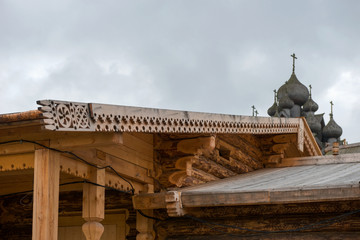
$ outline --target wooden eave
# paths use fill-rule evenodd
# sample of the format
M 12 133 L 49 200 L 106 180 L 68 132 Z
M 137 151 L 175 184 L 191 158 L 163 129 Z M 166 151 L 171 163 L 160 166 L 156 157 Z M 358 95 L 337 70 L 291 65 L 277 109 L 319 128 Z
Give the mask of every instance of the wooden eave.
M 42 100 L 37 102 L 40 105 L 39 110 L 43 112 L 43 116 L 46 121 L 44 128 L 48 130 L 61 131 L 87 131 L 92 132 L 96 131 L 107 132 L 130 132 L 153 133 L 178 134 L 250 134 L 260 136 L 282 134 L 297 134 L 296 148 L 301 152 L 307 152 L 308 155 L 313 156 L 322 155 L 320 150 L 304 118 L 288 118 L 256 117 L 233 115 L 206 113 L 135 107 L 89 103 L 84 103 L 68 102 L 53 100 Z
M 38 110 L 32 110 L 28 111 L 15 113 L 4 114 L 0 114 L 0 129 L 13 128 L 21 127 L 38 126 L 45 124 L 44 118 L 42 112 Z
M 225 179 L 215 181 L 204 184 L 186 188 L 178 189 L 164 193 L 160 193 L 139 195 L 134 197 L 134 207 L 138 209 L 153 209 L 166 208 L 171 216 L 180 216 L 185 213 L 187 208 L 202 207 L 235 206 L 248 205 L 277 204 L 352 200 L 358 200 L 360 197 L 360 193 L 358 173 L 360 169 L 360 154 L 348 154 L 349 155 L 298 158 L 289 161 L 295 163 L 292 167 L 284 166 L 277 168 L 267 168 Z

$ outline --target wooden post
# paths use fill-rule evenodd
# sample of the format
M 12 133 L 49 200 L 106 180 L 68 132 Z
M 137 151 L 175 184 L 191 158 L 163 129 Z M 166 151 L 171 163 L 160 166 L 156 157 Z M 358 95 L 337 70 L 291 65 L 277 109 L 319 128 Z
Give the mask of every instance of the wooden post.
M 153 240 L 155 234 L 153 228 L 153 220 L 143 216 L 138 212 L 137 211 L 136 220 L 136 228 L 139 233 L 137 234 L 136 239 L 137 240 Z M 153 210 L 142 210 L 143 213 L 149 216 L 152 216 L 153 214 Z
M 102 187 L 94 185 L 89 183 L 85 183 L 83 189 L 83 205 L 82 216 L 87 222 L 82 225 L 82 230 L 87 240 L 100 240 L 101 237 L 104 231 L 104 226 L 100 222 L 104 219 L 105 203 L 105 189 Z M 90 181 L 97 184 L 101 185 L 105 185 L 105 169 L 101 169 L 91 168 L 90 173 Z
M 58 215 L 59 193 L 59 174 L 60 170 L 59 165 L 59 153 L 54 152 L 47 149 L 39 149 L 35 151 L 34 164 L 34 184 L 33 207 L 33 227 L 32 240 L 48 240 L 50 239 L 55 240 L 58 238 Z

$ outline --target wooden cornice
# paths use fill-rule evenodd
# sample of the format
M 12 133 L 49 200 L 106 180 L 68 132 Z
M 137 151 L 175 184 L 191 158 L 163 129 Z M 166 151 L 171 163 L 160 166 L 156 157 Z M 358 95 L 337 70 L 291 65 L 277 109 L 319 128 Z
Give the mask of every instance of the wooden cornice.
M 141 132 L 164 133 L 232 133 L 254 134 L 256 135 L 263 134 L 273 134 L 298 133 L 302 130 L 303 121 L 299 118 L 248 117 L 250 116 L 230 115 L 206 113 L 145 108 L 101 104 L 68 102 L 52 100 L 42 100 L 37 103 L 42 106 L 38 109 L 43 112 L 43 117 L 48 120 L 45 128 L 49 130 L 66 131 L 100 131 Z

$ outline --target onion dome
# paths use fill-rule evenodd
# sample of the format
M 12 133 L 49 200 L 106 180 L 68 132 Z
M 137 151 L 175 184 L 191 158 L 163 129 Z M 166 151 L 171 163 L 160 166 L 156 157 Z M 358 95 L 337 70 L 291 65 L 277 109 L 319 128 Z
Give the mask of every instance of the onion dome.
M 329 139 L 330 138 L 339 138 L 342 134 L 342 129 L 334 120 L 332 116 L 331 115 L 330 120 L 327 125 L 323 128 L 323 132 L 322 132 L 324 137 Z
M 277 94 L 277 99 L 280 99 L 287 94 L 287 81 L 278 89 Z
M 274 116 L 276 112 L 277 108 L 278 107 L 276 102 L 274 102 L 274 104 L 269 108 L 267 112 L 269 116 Z
M 287 82 L 279 88 L 278 92 L 278 96 L 277 94 L 279 100 L 286 94 L 288 95 L 290 99 L 294 102 L 294 104 L 301 106 L 308 100 L 309 96 L 309 92 L 306 86 L 303 85 L 297 78 L 295 74 L 295 59 L 298 59 L 297 58 L 294 53 L 291 57 L 293 58 L 293 65 L 292 74 Z
M 333 104 L 331 100 L 331 107 L 330 120 L 327 125 L 323 128 L 323 132 L 322 132 L 324 137 L 328 139 L 333 138 L 337 139 L 341 136 L 342 132 L 342 128 L 334 121 L 333 116 L 333 112 L 332 108 Z
M 267 112 L 269 116 L 273 116 L 272 117 L 274 116 L 276 112 L 278 107 L 277 103 L 276 94 L 276 90 L 274 90 L 274 101 L 273 105 L 269 108 Z
M 288 95 L 287 94 L 283 96 L 279 101 L 279 107 L 282 109 L 291 109 L 294 105 L 294 101 L 290 99 Z
M 306 117 L 306 120 L 310 128 L 313 133 L 320 133 L 321 131 L 321 122 L 315 117 L 313 113 L 309 113 Z
M 297 78 L 294 72 L 293 72 L 289 80 L 288 79 L 286 90 L 287 88 L 287 93 L 291 100 L 293 100 L 295 104 L 301 106 L 308 100 L 309 96 L 309 92 L 306 86 L 303 85 Z
M 306 112 L 315 112 L 317 111 L 319 107 L 317 103 L 316 102 L 312 100 L 311 90 L 312 88 L 310 84 L 309 88 L 310 88 L 309 98 L 305 104 L 303 106 L 303 110 Z

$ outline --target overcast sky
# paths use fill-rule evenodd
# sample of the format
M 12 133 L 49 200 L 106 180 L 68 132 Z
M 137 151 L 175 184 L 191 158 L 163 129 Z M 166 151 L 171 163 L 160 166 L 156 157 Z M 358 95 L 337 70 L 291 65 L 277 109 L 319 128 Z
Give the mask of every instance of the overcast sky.
M 296 64 L 296 75 L 303 84 L 313 86 L 313 98 L 321 108 L 315 113 L 325 113 L 325 123 L 329 121 L 330 101 L 334 102 L 334 119 L 343 129 L 343 137 L 351 143 L 360 141 L 358 122 L 360 117 L 360 1 L 352 0 L 324 1 L 318 0 L 300 1 L 208 0 L 154 1 L 84 0 L 40 1 L 0 0 L 0 113 L 24 111 L 38 108 L 35 100 L 48 99 L 115 104 L 243 115 L 252 115 L 251 105 L 255 105 L 261 116 L 267 116 L 267 109 L 273 104 L 273 90 L 278 88 L 290 78 L 292 67 L 291 53 L 295 53 L 298 57 Z

